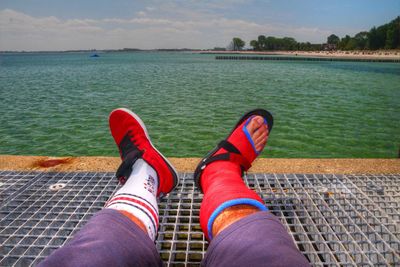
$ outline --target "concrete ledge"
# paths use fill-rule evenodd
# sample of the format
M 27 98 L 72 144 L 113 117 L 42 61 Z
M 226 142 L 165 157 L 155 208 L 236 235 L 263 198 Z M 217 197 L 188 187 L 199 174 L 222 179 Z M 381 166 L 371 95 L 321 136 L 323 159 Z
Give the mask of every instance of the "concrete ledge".
M 400 174 L 400 159 L 296 159 L 260 158 L 255 161 L 249 173 L 300 173 L 305 174 L 309 173 L 332 174 Z M 118 168 L 121 160 L 117 157 L 57 157 L 35 156 L 22 156 L 0 155 L 0 170 L 27 171 L 65 171 L 69 172 L 76 171 L 113 172 Z M 201 158 L 169 158 L 172 164 L 176 167 L 179 172 L 193 172 L 198 163 Z

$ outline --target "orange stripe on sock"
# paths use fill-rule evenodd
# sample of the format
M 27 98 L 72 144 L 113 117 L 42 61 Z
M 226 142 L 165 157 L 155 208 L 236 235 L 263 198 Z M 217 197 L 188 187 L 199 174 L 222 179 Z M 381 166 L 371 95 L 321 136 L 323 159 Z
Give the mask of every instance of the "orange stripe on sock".
M 123 210 L 116 210 L 119 212 L 123 215 L 130 219 L 133 222 L 137 225 L 146 233 L 147 233 L 147 230 L 145 226 L 141 220 L 140 220 L 136 217 L 127 211 Z

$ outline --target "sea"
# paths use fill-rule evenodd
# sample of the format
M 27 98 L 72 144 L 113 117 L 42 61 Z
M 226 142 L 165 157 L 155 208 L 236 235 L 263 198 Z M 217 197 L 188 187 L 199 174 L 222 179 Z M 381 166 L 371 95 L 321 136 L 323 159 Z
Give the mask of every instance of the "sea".
M 202 157 L 221 140 L 225 138 L 241 115 L 254 108 L 265 108 L 274 115 L 274 126 L 265 149 L 260 157 L 285 158 L 398 158 L 400 148 L 400 63 L 392 63 L 288 61 L 216 60 L 214 55 L 185 52 L 108 52 L 98 53 L 99 57 L 92 57 L 89 52 L 71 53 L 0 53 L 0 154 L 21 155 L 70 156 L 118 156 L 118 150 L 110 134 L 108 123 L 108 115 L 114 108 L 127 107 L 140 116 L 145 123 L 153 143 L 165 155 L 171 157 Z

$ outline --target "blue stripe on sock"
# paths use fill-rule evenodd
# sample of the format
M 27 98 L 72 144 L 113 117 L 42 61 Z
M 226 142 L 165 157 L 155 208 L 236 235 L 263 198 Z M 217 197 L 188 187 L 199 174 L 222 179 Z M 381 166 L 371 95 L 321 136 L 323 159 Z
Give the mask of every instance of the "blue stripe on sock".
M 207 227 L 209 240 L 211 241 L 212 237 L 212 227 L 215 220 L 218 215 L 225 209 L 235 205 L 249 205 L 254 206 L 262 211 L 267 211 L 268 209 L 267 207 L 258 201 L 253 199 L 245 198 L 237 198 L 239 199 L 235 199 L 227 201 L 218 206 L 211 215 L 208 221 Z

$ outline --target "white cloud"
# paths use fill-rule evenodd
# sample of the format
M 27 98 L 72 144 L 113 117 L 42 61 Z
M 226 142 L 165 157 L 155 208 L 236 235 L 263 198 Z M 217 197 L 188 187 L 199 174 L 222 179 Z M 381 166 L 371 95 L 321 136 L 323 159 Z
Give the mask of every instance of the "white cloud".
M 136 13 L 138 15 L 136 16 L 143 17 L 147 15 L 148 14 L 144 11 L 140 11 Z
M 240 37 L 248 42 L 261 34 L 277 36 L 292 36 L 299 40 L 321 41 L 332 32 L 316 28 L 294 27 L 286 25 L 261 24 L 250 21 L 238 19 L 231 19 L 209 13 L 168 6 L 157 6 L 157 8 L 147 6 L 144 11 L 138 12 L 135 17 L 127 19 L 116 18 L 92 19 L 71 19 L 65 20 L 55 17 L 35 17 L 9 9 L 0 10 L 0 50 L 58 50 L 81 49 L 101 49 L 122 48 L 126 47 L 147 49 L 160 48 L 211 48 L 215 46 L 226 46 L 234 36 Z M 225 0 L 224 3 L 228 3 L 247 0 Z M 173 17 L 170 12 L 175 12 Z M 217 3 L 211 1 L 210 4 Z

